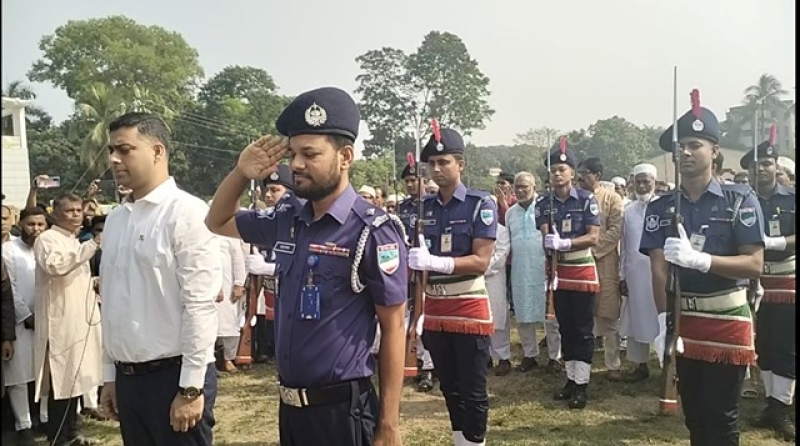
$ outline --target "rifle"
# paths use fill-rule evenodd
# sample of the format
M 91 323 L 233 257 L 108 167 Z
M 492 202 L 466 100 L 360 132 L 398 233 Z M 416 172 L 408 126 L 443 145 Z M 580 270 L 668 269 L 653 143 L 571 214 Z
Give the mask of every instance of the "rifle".
M 245 283 L 246 296 L 244 312 L 245 312 L 244 323 L 241 329 L 240 339 L 236 356 L 234 362 L 237 367 L 244 369 L 249 369 L 252 365 L 252 333 L 256 318 L 255 314 L 257 307 L 258 294 L 261 287 L 261 277 L 249 273 Z M 255 185 L 255 181 L 251 181 L 251 200 L 254 210 L 256 201 Z M 250 248 L 251 254 L 258 254 L 258 248 L 251 244 Z
M 557 267 L 558 269 L 558 253 L 554 250 L 550 250 L 549 255 L 550 260 L 549 264 L 546 308 L 545 316 L 546 320 L 555 320 L 554 297 L 554 292 L 557 288 L 558 282 Z M 548 233 L 552 233 L 555 229 L 554 204 L 554 189 L 551 182 L 549 193 L 549 212 Z M 564 155 L 566 148 L 566 137 L 562 136 L 560 140 L 560 152 Z M 550 153 L 547 153 L 547 167 L 548 175 L 550 175 L 551 163 L 551 158 Z
M 411 282 L 414 288 L 413 301 L 410 311 L 407 338 L 405 366 L 405 376 L 413 377 L 418 375 L 417 366 L 416 343 L 417 336 L 416 331 L 417 322 L 424 310 L 424 296 L 427 279 L 426 273 L 422 271 L 413 271 Z M 420 243 L 419 239 L 423 232 L 423 226 L 422 219 L 424 211 L 423 202 L 423 179 L 421 173 L 421 143 L 419 137 L 416 137 L 416 157 L 408 152 L 407 157 L 409 165 L 416 168 L 415 175 L 417 182 L 417 214 L 414 226 L 414 235 L 410 236 L 413 247 L 419 247 Z M 434 133 L 438 134 L 439 130 L 438 123 L 434 120 L 432 124 Z
M 680 269 L 677 265 L 670 263 L 668 267 L 668 274 L 666 286 L 666 326 L 664 360 L 659 405 L 659 415 L 670 415 L 676 413 L 678 408 L 677 395 L 677 384 L 678 378 L 675 365 L 675 355 L 682 350 L 682 343 L 678 337 L 681 310 L 680 303 Z M 675 209 L 670 230 L 672 236 L 679 237 L 678 225 L 682 223 L 680 187 L 680 165 L 681 151 L 678 141 L 677 94 L 677 67 L 674 67 L 673 84 L 673 119 L 672 140 L 675 190 L 673 192 Z M 696 117 L 699 118 L 699 92 L 692 90 L 692 104 Z

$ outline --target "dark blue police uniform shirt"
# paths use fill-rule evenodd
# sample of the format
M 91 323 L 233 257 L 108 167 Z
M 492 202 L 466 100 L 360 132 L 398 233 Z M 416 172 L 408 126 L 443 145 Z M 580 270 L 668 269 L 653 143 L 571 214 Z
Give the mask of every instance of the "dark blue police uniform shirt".
M 399 203 L 397 207 L 397 215 L 404 225 L 406 233 L 409 238 L 409 241 L 414 241 L 410 239 L 415 233 L 415 227 L 418 209 L 418 201 L 412 197 L 408 197 Z
M 765 221 L 764 225 L 765 235 L 774 237 L 779 235 L 786 237 L 795 234 L 795 190 L 777 183 L 774 194 L 768 197 L 759 197 L 759 201 Z M 792 251 L 781 251 L 769 250 L 764 253 L 765 261 L 773 262 L 783 260 L 796 254 Z M 780 229 L 780 234 L 770 234 L 770 227 L 773 221 L 777 221 Z
M 706 191 L 695 204 L 681 192 L 681 214 L 687 237 L 698 234 L 706 237 L 702 252 L 718 256 L 731 256 L 739 254 L 739 247 L 745 245 L 758 245 L 763 246 L 764 222 L 757 196 L 746 185 L 722 185 L 716 180 L 712 180 Z M 675 211 L 675 194 L 671 193 L 651 202 L 647 208 L 639 251 L 646 256 L 653 249 L 663 249 L 666 239 L 670 234 L 672 221 Z M 729 290 L 738 286 L 746 286 L 748 281 L 744 279 L 738 280 L 720 276 L 710 272 L 706 273 L 687 268 L 680 268 L 680 280 L 682 291 L 704 294 Z M 750 193 L 742 202 L 738 212 L 734 215 L 735 198 Z
M 496 205 L 487 192 L 467 189 L 462 182 L 455 190 L 451 199 L 447 204 L 443 204 L 438 194 L 424 196 L 423 201 L 424 214 L 422 218 L 425 240 L 431 254 L 438 256 L 460 257 L 472 254 L 472 240 L 481 238 L 495 240 L 497 229 L 497 210 Z M 451 234 L 451 249 L 447 252 L 442 251 L 442 234 Z M 437 273 L 429 273 L 433 276 L 442 275 Z
M 571 187 L 567 198 L 563 201 L 555 195 L 553 200 L 554 214 L 554 225 L 561 238 L 573 239 L 585 235 L 587 231 L 587 226 L 600 226 L 599 206 L 593 193 L 582 189 Z M 535 204 L 535 214 L 537 229 L 550 224 L 550 200 L 549 195 L 544 195 Z M 564 231 L 566 220 L 570 220 L 569 231 Z
M 399 227 L 389 220 L 377 228 L 373 226 L 365 247 L 359 269 L 360 281 L 367 287 L 359 294 L 354 293 L 351 283 L 351 271 L 358 241 L 363 228 L 385 213 L 358 196 L 350 186 L 334 202 L 323 217 L 314 222 L 311 201 L 298 209 L 291 205 L 264 212 L 242 211 L 236 215 L 237 228 L 244 241 L 258 245 L 273 246 L 278 280 L 275 313 L 276 361 L 281 384 L 292 387 L 318 387 L 371 376 L 376 368 L 370 350 L 374 340 L 377 323 L 375 306 L 392 306 L 405 303 L 407 299 L 408 276 L 406 267 L 407 249 Z M 317 254 L 320 263 L 314 268 L 314 283 L 320 287 L 320 320 L 300 320 L 301 287 L 306 284 L 310 269 L 307 263 L 312 245 L 345 248 L 347 255 Z M 399 266 L 388 273 L 379 267 L 378 248 L 395 245 L 399 252 Z

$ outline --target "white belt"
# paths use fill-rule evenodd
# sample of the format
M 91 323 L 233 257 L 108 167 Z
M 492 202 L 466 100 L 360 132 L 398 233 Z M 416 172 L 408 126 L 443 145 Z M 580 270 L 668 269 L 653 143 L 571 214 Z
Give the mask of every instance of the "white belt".
M 777 262 L 765 262 L 763 267 L 763 271 L 764 275 L 779 275 L 789 273 L 795 271 L 795 261 L 794 257 L 783 261 Z
M 426 288 L 426 293 L 433 296 L 458 296 L 468 294 L 471 292 L 485 290 L 486 286 L 485 283 L 484 276 L 478 276 L 477 278 L 466 280 L 461 282 L 451 283 L 443 283 L 433 284 L 429 283 Z
M 592 256 L 592 252 L 590 248 L 586 248 L 580 250 L 563 252 L 559 252 L 558 257 L 558 261 L 573 261 L 580 260 Z
M 689 311 L 723 311 L 739 307 L 748 303 L 747 296 L 747 289 L 740 288 L 725 294 L 719 295 L 705 295 L 683 296 L 680 298 L 681 309 Z

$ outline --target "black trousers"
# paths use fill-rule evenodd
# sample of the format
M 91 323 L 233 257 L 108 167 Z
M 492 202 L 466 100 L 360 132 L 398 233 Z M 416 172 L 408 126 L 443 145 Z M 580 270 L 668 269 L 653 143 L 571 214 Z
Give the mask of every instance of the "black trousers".
M 170 407 L 179 389 L 179 378 L 181 366 L 177 365 L 164 370 L 135 376 L 124 375 L 118 372 L 116 376 L 116 386 L 118 409 L 123 444 L 127 446 L 209 446 L 213 444 L 212 430 L 215 424 L 214 414 L 213 410 L 217 391 L 217 381 L 215 368 L 211 365 L 208 366 L 203 387 L 204 395 L 204 408 L 202 418 L 195 426 L 184 433 L 174 431 L 170 424 Z
M 676 370 L 678 377 L 678 389 L 685 418 L 685 424 L 690 433 L 691 446 L 739 446 L 739 399 L 747 367 L 725 364 L 713 363 L 680 357 L 676 357 Z
M 254 335 L 255 344 L 254 352 L 256 357 L 265 356 L 272 358 L 275 354 L 274 335 L 274 321 L 266 319 L 266 316 L 262 315 L 256 315 L 255 336 Z
M 559 324 L 559 330 L 561 337 L 562 358 L 566 361 L 579 361 L 591 364 L 594 350 L 594 315 L 595 293 L 566 290 L 556 290 L 553 297 L 555 313 Z
M 444 332 L 424 331 L 423 335 L 424 345 L 430 353 L 440 381 L 440 388 L 444 396 L 449 413 L 452 431 L 462 431 L 465 438 L 472 442 L 482 442 L 486 434 L 489 405 L 486 383 L 486 375 L 490 356 L 489 349 L 490 343 L 489 336 L 464 334 Z
M 372 444 L 379 414 L 378 395 L 370 383 L 368 392 L 360 393 L 357 379 L 351 382 L 351 400 L 339 403 L 298 408 L 286 405 L 281 402 L 279 408 L 279 433 L 281 446 L 306 446 L 315 445 L 338 446 L 368 446 Z
M 70 444 L 74 439 L 80 435 L 80 426 L 77 411 L 77 407 L 79 403 L 80 397 L 76 397 L 56 400 L 53 393 L 51 381 L 50 387 L 48 403 L 47 439 L 49 444 L 53 444 L 56 446 L 62 446 Z
M 770 371 L 776 375 L 791 379 L 796 379 L 796 370 L 795 329 L 796 316 L 794 304 L 762 303 L 757 314 L 755 346 L 758 357 L 759 368 L 764 371 Z

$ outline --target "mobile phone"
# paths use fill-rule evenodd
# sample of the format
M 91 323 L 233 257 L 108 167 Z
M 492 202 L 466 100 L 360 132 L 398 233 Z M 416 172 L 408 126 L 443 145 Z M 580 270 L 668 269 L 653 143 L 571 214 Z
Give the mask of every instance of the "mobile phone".
M 42 181 L 36 180 L 36 187 L 40 189 L 49 189 L 56 188 L 60 187 L 60 176 L 51 176 Z

